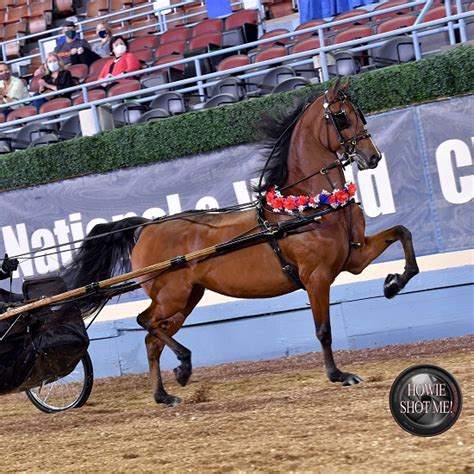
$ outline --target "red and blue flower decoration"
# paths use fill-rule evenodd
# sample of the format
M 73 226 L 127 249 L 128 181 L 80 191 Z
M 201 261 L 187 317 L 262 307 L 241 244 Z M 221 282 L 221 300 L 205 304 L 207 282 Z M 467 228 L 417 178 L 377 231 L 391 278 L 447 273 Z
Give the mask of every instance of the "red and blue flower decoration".
M 342 207 L 356 194 L 356 185 L 352 182 L 347 182 L 342 189 L 336 189 L 331 192 L 324 190 L 321 193 L 314 196 L 295 195 L 283 196 L 276 186 L 270 187 L 266 193 L 266 203 L 275 213 L 284 212 L 290 214 L 294 214 L 298 212 L 302 212 L 308 209 L 316 209 L 323 205 L 328 205 L 335 209 Z

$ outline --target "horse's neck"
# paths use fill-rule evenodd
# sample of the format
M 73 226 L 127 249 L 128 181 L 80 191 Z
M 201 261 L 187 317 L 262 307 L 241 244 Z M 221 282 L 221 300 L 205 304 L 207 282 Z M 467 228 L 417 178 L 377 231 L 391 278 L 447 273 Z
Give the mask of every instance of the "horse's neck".
M 331 192 L 333 187 L 340 188 L 345 184 L 344 175 L 342 169 L 338 167 L 331 170 L 327 176 L 320 173 L 314 174 L 336 160 L 337 156 L 333 153 L 327 150 L 310 132 L 308 126 L 303 123 L 298 125 L 295 129 L 290 147 L 288 161 L 288 178 L 285 186 L 290 185 L 304 179 L 300 183 L 290 187 L 287 192 L 293 194 L 313 195 L 319 193 L 324 189 Z

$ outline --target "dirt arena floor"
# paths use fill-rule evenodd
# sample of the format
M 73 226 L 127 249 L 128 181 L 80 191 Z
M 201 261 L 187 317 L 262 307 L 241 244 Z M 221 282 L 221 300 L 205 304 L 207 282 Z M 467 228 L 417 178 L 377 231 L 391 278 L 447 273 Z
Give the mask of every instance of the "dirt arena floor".
M 56 415 L 45 415 L 35 409 L 22 393 L 0 398 L 0 472 L 228 472 L 233 471 L 274 472 L 307 471 L 324 473 L 451 472 L 474 474 L 474 401 L 473 336 L 434 342 L 335 354 L 340 366 L 363 377 L 365 382 L 359 386 L 343 387 L 328 383 L 323 372 L 321 355 L 317 353 L 263 362 L 231 364 L 195 370 L 191 383 L 185 388 L 178 387 L 170 372 L 166 376 L 169 392 L 183 397 L 184 403 L 176 408 L 157 407 L 152 400 L 147 375 L 131 376 L 97 381 L 88 404 L 83 408 Z M 391 417 L 388 405 L 389 389 L 396 376 L 404 369 L 416 363 L 438 364 L 450 371 L 460 383 L 464 399 L 463 411 L 456 424 L 444 434 L 430 438 L 415 437 L 401 430 Z

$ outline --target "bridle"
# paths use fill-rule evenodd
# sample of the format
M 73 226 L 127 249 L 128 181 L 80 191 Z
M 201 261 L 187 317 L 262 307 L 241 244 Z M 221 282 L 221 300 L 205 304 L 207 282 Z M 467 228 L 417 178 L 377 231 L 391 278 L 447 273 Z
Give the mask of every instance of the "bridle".
M 354 103 L 352 98 L 343 90 L 339 89 L 336 94 L 335 98 L 330 102 L 327 97 L 328 90 L 324 94 L 324 98 L 325 102 L 323 104 L 324 114 L 327 124 L 327 147 L 329 150 L 329 126 L 332 125 L 335 130 L 337 138 L 344 151 L 340 157 L 336 152 L 337 159 L 313 173 L 304 177 L 279 189 L 283 191 L 309 179 L 314 176 L 321 174 L 326 175 L 333 169 L 340 167 L 344 168 L 356 160 L 357 154 L 356 147 L 358 142 L 364 139 L 371 138 L 371 134 L 366 130 L 358 134 L 356 132 L 351 138 L 345 139 L 342 134 L 342 130 L 349 128 L 350 126 L 346 113 L 342 106 L 338 112 L 333 112 L 330 107 L 339 102 L 346 103 L 347 100 L 354 109 L 357 119 L 357 123 L 360 120 L 364 126 L 367 124 L 366 120 L 359 106 Z M 268 158 L 264 168 L 265 169 L 271 158 L 276 147 L 280 141 L 293 126 L 296 122 L 300 120 L 306 111 L 314 102 L 309 102 L 302 110 L 282 134 L 276 142 Z M 334 189 L 334 186 L 329 179 L 329 181 Z M 263 176 L 262 173 L 260 182 Z
M 356 132 L 352 137 L 345 139 L 341 131 L 350 127 L 345 110 L 342 106 L 338 112 L 333 112 L 330 106 L 342 101 L 344 105 L 348 101 L 354 109 L 357 119 L 357 123 L 360 119 L 364 126 L 367 122 L 362 112 L 358 106 L 354 104 L 350 96 L 344 90 L 338 90 L 335 97 L 331 102 L 327 99 L 327 90 L 324 95 L 325 101 L 323 105 L 324 111 L 324 116 L 327 122 L 332 124 L 336 132 L 337 138 L 343 150 L 342 156 L 338 160 L 343 168 L 355 161 L 357 154 L 356 147 L 358 142 L 364 139 L 371 138 L 371 134 L 366 130 L 358 134 Z M 329 126 L 327 129 L 328 147 L 329 145 Z

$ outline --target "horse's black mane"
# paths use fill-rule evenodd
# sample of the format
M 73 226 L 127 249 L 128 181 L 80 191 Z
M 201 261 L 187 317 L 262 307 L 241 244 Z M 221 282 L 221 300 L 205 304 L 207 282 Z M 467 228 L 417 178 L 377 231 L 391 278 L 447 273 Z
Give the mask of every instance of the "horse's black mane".
M 316 100 L 319 94 L 313 94 L 308 97 L 298 97 L 291 108 L 281 107 L 276 107 L 264 115 L 259 126 L 259 132 L 264 138 L 264 147 L 273 155 L 269 158 L 265 158 L 266 162 L 264 168 L 260 170 L 261 174 L 259 182 L 254 188 L 254 192 L 261 193 L 265 191 L 271 186 L 275 186 L 282 187 L 287 180 L 288 174 L 287 160 L 293 131 L 298 121 L 298 117 L 306 106 Z

